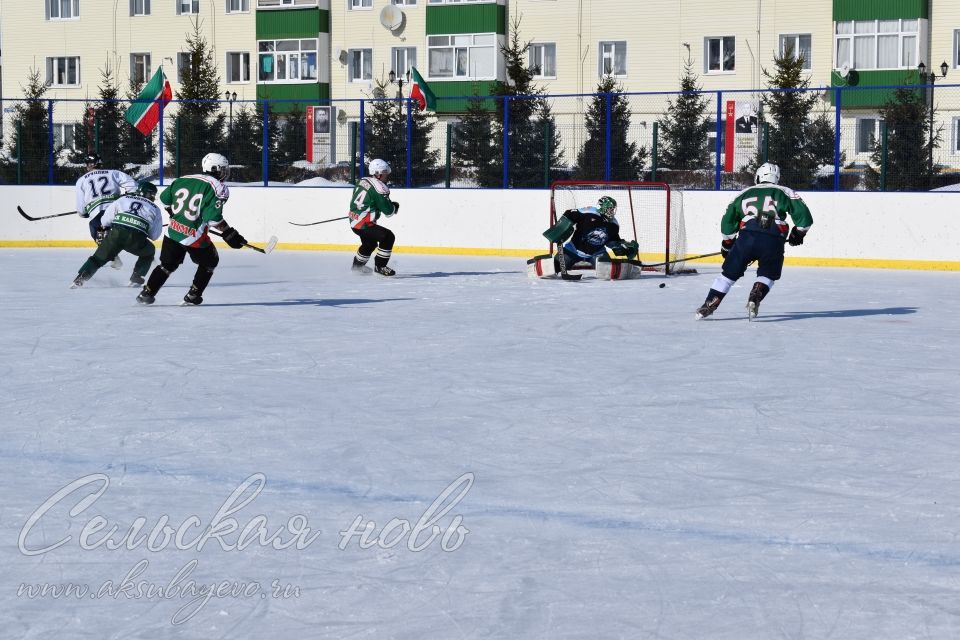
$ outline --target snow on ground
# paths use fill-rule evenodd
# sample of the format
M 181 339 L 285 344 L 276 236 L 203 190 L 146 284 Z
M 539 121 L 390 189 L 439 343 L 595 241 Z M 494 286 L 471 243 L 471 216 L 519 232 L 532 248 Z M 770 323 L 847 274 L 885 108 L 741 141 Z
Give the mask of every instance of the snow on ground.
M 522 260 L 397 255 L 395 280 L 349 273 L 350 253 L 225 251 L 203 307 L 179 307 L 194 268 L 185 264 L 149 308 L 134 305 L 135 289 L 123 287 L 133 260 L 120 272 L 105 268 L 81 291 L 67 288 L 86 250 L 0 250 L 1 460 L 5 492 L 0 508 L 0 627 L 3 638 L 674 638 L 743 640 L 781 638 L 949 638 L 960 634 L 960 482 L 958 273 L 788 268 L 753 324 L 743 314 L 750 279 L 736 286 L 713 319 L 692 319 L 719 266 L 702 264 L 697 275 L 613 283 L 528 281 Z

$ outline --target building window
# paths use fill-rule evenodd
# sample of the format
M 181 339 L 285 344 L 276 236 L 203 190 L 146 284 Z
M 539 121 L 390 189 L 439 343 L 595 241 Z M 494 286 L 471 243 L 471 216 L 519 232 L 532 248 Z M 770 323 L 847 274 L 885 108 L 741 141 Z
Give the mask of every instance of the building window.
M 176 0 L 177 4 L 177 15 L 199 14 L 199 8 L 200 0 Z
M 150 0 L 130 0 L 130 16 L 149 16 L 151 13 L 151 4 Z
M 191 64 L 191 54 L 188 52 L 178 52 L 176 57 L 177 65 L 177 82 L 181 84 L 184 82 L 185 70 L 189 68 Z
M 473 3 L 471 4 L 488 3 L 495 4 L 498 0 L 428 0 L 428 4 L 446 4 Z
M 372 9 L 372 0 L 350 0 L 350 6 L 351 10 L 364 9 Z
M 46 4 L 48 20 L 62 20 L 75 19 L 79 18 L 79 0 L 47 0 Z
M 846 65 L 858 69 L 882 69 L 915 68 L 918 62 L 919 32 L 919 21 L 915 19 L 894 19 L 890 20 L 876 20 L 837 22 L 835 26 L 835 39 L 836 69 Z
M 372 80 L 372 49 L 352 49 L 348 51 L 348 74 L 350 82 L 359 82 Z
M 735 37 L 731 36 L 725 36 L 721 37 L 711 37 L 705 39 L 705 50 L 706 72 L 711 73 L 731 72 L 735 71 Z
M 78 86 L 80 83 L 80 57 L 48 57 L 46 60 L 46 82 L 49 86 L 56 87 L 63 87 Z
M 257 5 L 258 8 L 281 8 L 290 7 L 313 6 L 318 6 L 318 0 L 258 0 Z
M 459 35 L 428 36 L 428 64 L 430 78 L 448 78 L 481 80 L 495 78 L 496 70 L 496 34 L 461 34 Z
M 226 0 L 226 13 L 234 13 L 249 12 L 249 0 Z
M 409 7 L 417 5 L 417 0 L 391 0 L 391 4 L 399 6 L 405 6 Z
M 396 73 L 398 77 L 409 79 L 412 68 L 417 65 L 416 47 L 399 47 L 392 49 L 391 57 L 392 59 L 392 70 Z
M 953 61 L 953 68 L 960 68 L 960 29 L 954 31 Z
M 250 54 L 247 52 L 227 52 L 226 57 L 226 81 L 228 84 L 249 82 L 250 78 Z
M 626 51 L 627 47 L 625 41 L 617 41 L 613 42 L 599 42 L 599 76 L 605 76 L 609 75 L 617 77 L 626 76 L 627 72 L 626 59 Z
M 536 43 L 529 45 L 528 52 L 529 66 L 534 72 L 535 77 L 544 78 L 556 78 L 556 47 L 555 43 Z
M 876 118 L 858 118 L 856 122 L 856 145 L 855 149 L 856 153 L 872 153 L 877 140 L 879 136 L 879 126 L 881 121 Z
M 803 61 L 803 70 L 811 70 L 812 46 L 812 38 L 811 34 L 788 34 L 780 36 L 780 54 L 784 57 L 802 57 Z
M 54 148 L 58 148 L 75 149 L 75 123 L 53 123 Z
M 258 41 L 258 79 L 259 83 L 282 82 L 317 82 L 317 61 L 318 41 L 314 39 L 295 40 Z
M 151 72 L 151 55 L 148 53 L 130 53 L 130 77 L 132 82 L 136 84 L 144 83 L 150 78 Z

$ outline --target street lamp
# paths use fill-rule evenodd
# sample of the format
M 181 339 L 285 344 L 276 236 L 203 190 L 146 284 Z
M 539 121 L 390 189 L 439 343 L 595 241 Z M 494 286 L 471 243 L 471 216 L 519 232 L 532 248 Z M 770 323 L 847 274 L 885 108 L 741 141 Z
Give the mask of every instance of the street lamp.
M 926 65 L 921 61 L 918 65 L 918 73 L 920 78 L 925 84 L 929 83 L 929 101 L 930 105 L 929 112 L 929 134 L 930 138 L 929 161 L 929 171 L 931 178 L 933 174 L 934 132 L 934 90 L 935 82 L 938 77 L 933 69 L 929 74 L 926 71 Z M 944 78 L 948 74 L 949 65 L 945 60 L 940 66 L 941 73 L 939 77 Z
M 409 83 L 410 72 L 408 70 L 406 73 L 406 80 L 404 80 L 404 76 L 400 76 L 398 77 L 394 70 L 391 70 L 388 75 L 389 83 L 392 84 L 396 83 L 398 87 L 397 98 L 400 99 L 403 97 L 402 92 L 402 88 L 405 82 Z
M 237 93 L 235 92 L 226 91 L 224 95 L 225 100 L 229 103 L 229 124 L 228 129 L 232 134 L 232 116 L 233 104 L 237 97 Z

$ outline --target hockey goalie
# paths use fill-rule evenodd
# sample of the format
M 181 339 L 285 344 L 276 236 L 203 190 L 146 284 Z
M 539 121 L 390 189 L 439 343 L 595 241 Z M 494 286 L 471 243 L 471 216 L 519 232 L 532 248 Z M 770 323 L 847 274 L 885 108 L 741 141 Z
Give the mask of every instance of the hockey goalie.
M 539 256 L 528 261 L 528 274 L 533 278 L 561 278 L 567 280 L 579 280 L 583 274 L 569 274 L 570 270 L 594 269 L 598 279 L 611 280 L 621 280 L 639 277 L 640 268 L 635 261 L 638 253 L 638 244 L 634 241 L 626 242 L 619 235 L 619 224 L 616 218 L 617 203 L 611 196 L 601 196 L 595 206 L 587 206 L 565 211 L 555 224 L 542 234 L 558 247 L 554 255 Z

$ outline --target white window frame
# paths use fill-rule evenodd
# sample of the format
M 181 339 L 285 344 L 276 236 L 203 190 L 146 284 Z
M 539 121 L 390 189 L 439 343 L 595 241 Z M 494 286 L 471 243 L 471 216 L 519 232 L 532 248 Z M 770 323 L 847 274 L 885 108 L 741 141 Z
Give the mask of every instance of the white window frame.
M 175 6 L 177 15 L 198 15 L 200 11 L 200 0 L 175 0 L 176 4 Z M 189 4 L 189 11 L 184 11 L 183 9 L 185 4 Z
M 130 0 L 130 15 L 133 17 L 141 17 L 150 16 L 152 8 L 151 5 L 151 0 Z M 138 2 L 140 5 L 140 10 L 138 13 L 137 6 Z
M 224 76 L 226 84 L 248 84 L 250 81 L 250 52 L 244 51 L 226 51 L 225 58 Z M 231 80 L 230 73 L 233 67 L 231 63 L 231 56 L 239 56 L 239 61 L 241 73 L 241 80 Z M 243 78 L 244 74 L 247 77 Z
M 915 69 L 919 61 L 926 40 L 921 31 L 926 22 L 921 19 L 898 19 L 898 30 L 894 32 L 880 32 L 880 23 L 893 21 L 895 19 L 887 20 L 840 21 L 834 23 L 834 40 L 833 51 L 834 69 L 838 69 L 846 63 L 852 68 L 863 70 L 892 70 Z M 897 36 L 897 55 L 898 65 L 894 67 L 879 67 L 880 47 L 879 42 L 881 36 Z M 862 40 L 873 39 L 872 64 L 860 64 L 856 57 L 856 43 L 858 39 Z M 904 59 L 904 41 L 913 38 L 912 59 Z M 848 42 L 849 59 L 840 59 L 840 42 Z M 872 32 L 857 32 L 858 25 L 863 29 L 868 28 L 872 22 Z M 849 25 L 849 31 L 841 34 L 842 25 Z
M 318 6 L 318 0 L 257 0 L 257 9 L 272 10 L 280 10 L 294 8 L 298 8 L 314 6 Z
M 76 123 L 53 122 L 54 148 L 60 147 L 67 149 L 75 150 L 76 134 Z M 70 144 L 68 145 L 64 144 L 64 140 L 65 134 L 69 131 Z
M 79 56 L 51 56 L 46 58 L 47 76 L 47 84 L 51 87 L 77 87 L 81 86 L 81 62 Z M 70 66 L 69 60 L 75 60 L 75 71 L 76 77 L 73 83 L 69 82 Z M 63 71 L 67 81 L 63 83 L 55 82 L 58 76 L 60 71 Z M 63 69 L 57 68 L 63 64 Z
M 347 65 L 348 81 L 352 83 L 364 83 L 372 81 L 373 57 L 373 48 L 356 48 L 347 50 Z
M 536 78 L 553 79 L 557 78 L 556 73 L 557 62 L 556 53 L 556 42 L 531 42 L 528 47 L 528 65 L 531 70 L 538 66 L 540 71 L 533 76 Z M 538 61 L 546 61 L 547 57 L 547 51 L 552 51 L 553 63 L 553 74 L 545 73 L 546 64 L 537 65 Z M 540 51 L 539 56 L 535 53 L 535 49 Z
M 960 68 L 960 29 L 954 29 L 953 34 L 953 45 L 952 64 L 952 68 L 956 69 Z
M 417 6 L 417 0 L 391 0 L 391 4 L 397 6 L 401 6 L 409 8 Z
M 70 8 L 72 14 L 67 17 L 62 17 L 62 0 L 45 0 L 47 15 L 47 20 L 78 20 L 80 17 L 79 0 L 65 0 Z
M 412 74 L 411 68 L 417 66 L 417 47 L 393 47 L 391 50 L 391 69 L 395 72 L 396 76 L 404 78 L 404 82 L 408 82 Z
M 810 39 L 809 55 L 804 60 L 803 71 L 812 71 L 813 43 L 813 37 L 811 33 L 785 33 L 779 35 L 778 39 L 780 47 L 780 55 L 783 56 L 786 54 L 786 45 L 788 41 L 792 41 L 795 55 L 799 55 L 801 49 L 800 44 L 800 39 L 805 37 Z
M 183 71 L 185 67 L 189 65 L 191 61 L 190 52 L 186 51 L 180 51 L 175 55 L 176 67 L 176 74 L 177 82 L 181 84 L 183 83 Z
M 433 79 L 450 80 L 496 80 L 497 58 L 500 46 L 497 33 L 472 33 L 470 34 L 439 34 L 427 36 L 427 64 L 428 76 Z M 474 56 L 483 53 L 489 49 L 491 74 L 485 75 L 473 75 L 471 69 L 475 67 Z M 451 55 L 451 67 L 450 74 L 437 75 L 433 61 L 435 56 L 448 51 Z M 466 55 L 465 72 L 459 74 L 458 67 L 458 54 Z M 455 42 L 455 39 L 462 40 L 469 37 L 471 42 Z M 492 40 L 489 44 L 478 40 L 478 38 Z
M 352 11 L 369 11 L 373 9 L 373 0 L 349 0 L 349 9 Z
M 960 155 L 960 116 L 954 116 L 952 119 L 952 125 L 951 129 L 952 133 L 952 142 L 950 150 L 950 155 L 956 156 Z
M 225 0 L 225 11 L 227 14 L 248 13 L 250 12 L 250 0 Z M 241 8 L 235 9 L 231 8 L 232 4 L 237 4 Z
M 306 84 L 318 82 L 319 68 L 319 43 L 318 38 L 288 38 L 276 40 L 258 40 L 257 55 L 257 84 Z M 273 56 L 272 69 L 272 79 L 261 79 L 262 58 L 266 56 Z M 312 77 L 304 78 L 303 70 L 309 68 L 307 61 L 311 52 L 313 56 L 313 65 L 314 73 Z M 284 78 L 277 78 L 277 71 L 281 66 L 279 62 L 280 57 L 285 59 L 283 66 L 287 71 Z M 297 42 L 297 49 L 287 48 L 279 49 L 280 43 L 286 43 L 284 47 L 289 47 L 289 43 Z M 297 71 L 297 78 L 289 78 L 289 70 L 295 67 Z M 296 64 L 291 64 L 291 60 L 296 58 Z M 313 47 L 308 46 L 312 41 Z M 263 47 L 272 47 L 267 50 Z
M 496 4 L 498 0 L 428 0 L 428 4 L 464 4 L 468 3 L 473 4 Z
M 143 57 L 144 64 L 144 73 L 142 81 L 145 85 L 150 80 L 152 72 L 152 56 L 150 52 L 130 52 L 130 77 L 131 81 L 136 82 L 137 57 Z
M 604 77 L 608 75 L 617 78 L 622 78 L 628 76 L 628 56 L 627 41 L 623 40 L 612 40 L 598 42 L 598 77 Z M 616 69 L 617 50 L 622 47 L 623 68 L 621 72 Z M 610 72 L 606 72 L 607 66 L 604 62 L 610 61 Z
M 855 118 L 855 127 L 854 150 L 855 154 L 859 156 L 872 154 L 873 150 L 869 146 L 865 149 L 861 149 L 861 129 L 863 121 L 870 120 L 874 121 L 873 141 L 874 145 L 879 140 L 880 132 L 880 124 L 882 120 L 879 114 L 869 116 L 859 116 Z
M 736 37 L 731 35 L 721 35 L 717 36 L 708 36 L 704 38 L 704 74 L 715 75 L 732 74 L 736 73 Z M 720 69 L 710 69 L 710 43 L 718 40 L 720 48 L 720 54 L 719 58 L 720 64 Z M 732 40 L 734 62 L 732 69 L 724 69 L 726 55 L 725 44 L 728 40 Z

